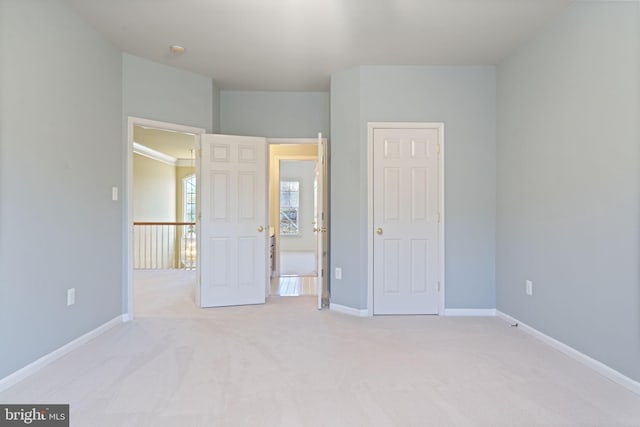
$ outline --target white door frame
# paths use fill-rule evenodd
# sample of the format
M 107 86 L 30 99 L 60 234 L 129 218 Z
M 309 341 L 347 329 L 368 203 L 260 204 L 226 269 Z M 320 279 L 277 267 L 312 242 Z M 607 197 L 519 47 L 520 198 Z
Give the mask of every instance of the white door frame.
M 438 275 L 439 285 L 439 302 L 438 315 L 444 315 L 445 305 L 445 238 L 444 234 L 445 228 L 444 196 L 445 192 L 444 177 L 444 159 L 445 155 L 444 134 L 444 123 L 410 122 L 368 122 L 367 127 L 368 132 L 367 141 L 367 150 L 368 210 L 368 218 L 367 239 L 368 251 L 367 255 L 368 261 L 367 281 L 368 289 L 368 295 L 367 312 L 368 316 L 373 316 L 373 283 L 374 279 L 373 250 L 374 241 L 373 236 L 374 223 L 373 212 L 373 138 L 375 129 L 438 129 L 440 152 L 438 169 L 439 195 L 438 199 L 440 218 L 438 231 L 439 237 L 439 271 Z
M 318 138 L 266 138 L 269 146 L 274 145 L 278 145 L 297 144 L 295 145 L 311 144 L 318 145 Z M 324 273 L 321 283 L 317 283 L 319 294 L 321 290 L 324 291 L 324 286 L 328 281 L 328 270 L 329 250 L 328 245 L 325 245 L 324 250 L 327 254 L 323 261 L 323 265 L 317 265 L 317 271 L 319 276 Z M 321 183 L 322 187 L 324 203 L 324 209 L 326 217 L 325 221 L 328 223 L 329 212 L 328 179 L 329 173 L 325 171 L 323 183 Z M 320 161 L 317 154 L 312 156 L 300 155 L 277 155 L 273 156 L 275 161 L 286 160 L 313 160 Z M 280 239 L 276 239 L 276 258 L 277 272 L 280 273 Z M 321 138 L 325 146 L 327 146 L 327 139 L 319 133 L 319 138 Z M 268 176 L 270 180 L 272 176 L 272 171 L 268 169 Z M 325 163 L 328 170 L 328 165 L 325 154 Z M 269 202 L 269 214 L 271 214 L 271 206 Z M 269 156 L 271 159 L 271 152 L 269 149 Z M 274 218 L 274 223 L 278 222 Z M 320 233 L 318 237 L 323 237 Z M 276 229 L 276 232 L 280 230 Z
M 127 295 L 127 308 L 126 317 L 133 320 L 134 312 L 133 266 L 133 237 L 134 233 L 133 224 L 134 219 L 133 210 L 133 164 L 134 126 L 140 126 L 183 133 L 192 134 L 196 136 L 196 145 L 199 145 L 200 135 L 206 133 L 206 129 L 164 122 L 130 116 L 129 115 L 127 127 L 126 166 L 126 229 L 125 233 L 126 242 L 125 257 L 126 273 L 125 284 Z M 199 180 L 198 175 L 195 179 Z

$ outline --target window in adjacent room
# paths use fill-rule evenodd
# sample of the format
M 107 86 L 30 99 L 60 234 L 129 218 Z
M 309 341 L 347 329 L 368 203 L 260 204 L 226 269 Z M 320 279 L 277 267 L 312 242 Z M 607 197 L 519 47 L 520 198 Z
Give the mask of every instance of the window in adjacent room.
M 196 175 L 189 175 L 183 179 L 183 222 L 196 222 Z
M 185 225 L 181 230 L 182 235 L 181 242 L 181 259 L 183 267 L 187 269 L 193 269 L 196 265 L 196 250 L 197 246 L 196 241 L 196 233 L 195 226 L 191 225 Z M 189 223 L 196 223 L 196 176 L 193 174 L 183 178 L 183 221 Z
M 299 202 L 300 182 L 288 180 L 280 182 L 280 235 L 295 235 L 299 234 Z

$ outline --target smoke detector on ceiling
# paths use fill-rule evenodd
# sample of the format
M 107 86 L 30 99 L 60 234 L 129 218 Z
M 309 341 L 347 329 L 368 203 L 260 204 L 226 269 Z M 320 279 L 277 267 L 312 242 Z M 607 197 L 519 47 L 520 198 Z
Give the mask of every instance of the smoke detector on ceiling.
M 182 46 L 178 45 L 171 45 L 169 48 L 171 53 L 175 55 L 180 55 L 184 53 L 186 49 Z

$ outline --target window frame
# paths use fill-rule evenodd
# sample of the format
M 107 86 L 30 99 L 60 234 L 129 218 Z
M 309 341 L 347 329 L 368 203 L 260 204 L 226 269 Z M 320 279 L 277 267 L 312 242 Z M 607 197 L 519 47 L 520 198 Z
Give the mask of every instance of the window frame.
M 182 220 L 185 222 L 196 222 L 197 216 L 197 181 L 196 174 L 192 173 L 182 178 Z M 188 190 L 188 186 L 191 180 L 193 180 L 193 192 L 191 193 Z M 189 205 L 193 205 L 192 219 L 186 215 L 190 212 Z M 188 195 L 193 194 L 193 199 L 190 203 Z
M 301 183 L 301 179 L 291 178 L 281 178 L 279 184 L 279 235 L 285 237 L 301 236 L 300 225 L 300 205 Z M 289 216 L 285 217 L 292 223 L 295 231 L 288 232 L 289 227 L 285 226 L 283 228 L 283 210 L 295 211 L 295 225 Z M 283 184 L 296 184 L 297 188 L 295 191 L 290 189 L 285 192 L 289 193 L 287 206 L 283 206 Z M 294 207 L 291 204 L 291 194 L 295 194 L 296 203 Z

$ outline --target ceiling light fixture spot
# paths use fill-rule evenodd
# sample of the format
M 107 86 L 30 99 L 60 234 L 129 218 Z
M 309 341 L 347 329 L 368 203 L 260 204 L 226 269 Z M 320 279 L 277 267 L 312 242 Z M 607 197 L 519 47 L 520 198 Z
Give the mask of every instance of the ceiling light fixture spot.
M 169 48 L 169 49 L 171 53 L 176 55 L 180 55 L 184 53 L 186 49 L 182 46 L 178 45 L 171 45 Z

